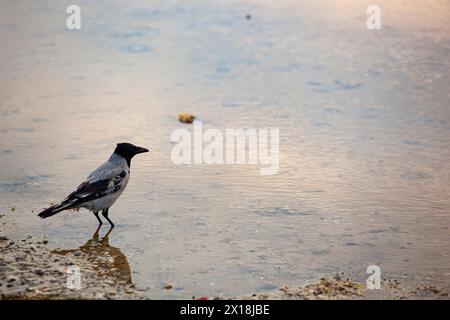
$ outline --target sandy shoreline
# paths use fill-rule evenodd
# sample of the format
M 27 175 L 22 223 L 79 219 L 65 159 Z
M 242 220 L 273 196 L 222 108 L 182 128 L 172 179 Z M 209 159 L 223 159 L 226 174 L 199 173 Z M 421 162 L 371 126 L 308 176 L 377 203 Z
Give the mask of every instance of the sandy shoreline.
M 89 253 L 77 249 L 70 252 L 58 253 L 47 248 L 44 240 L 31 237 L 16 242 L 2 237 L 0 241 L 0 293 L 1 299 L 136 299 L 140 297 L 139 292 L 130 281 L 117 281 L 118 277 L 103 272 L 99 267 L 99 261 L 93 261 Z M 74 266 L 80 266 L 81 289 L 71 289 L 67 287 L 68 278 Z
M 72 250 L 49 250 L 46 239 L 29 236 L 19 241 L 10 240 L 0 235 L 0 299 L 146 299 L 144 292 L 135 287 L 131 280 L 129 266 L 112 252 L 105 255 L 105 250 L 112 250 L 110 246 L 104 247 L 108 237 L 95 238 L 95 233 L 93 238 L 80 248 Z M 367 290 L 365 284 L 347 278 L 343 275 L 334 274 L 325 276 L 314 283 L 297 287 L 282 287 L 275 291 L 264 294 L 256 294 L 246 297 L 234 297 L 229 299 L 253 299 L 257 300 L 272 299 L 442 299 L 448 299 L 448 291 L 433 285 L 418 284 L 411 288 L 404 287 L 398 280 L 382 280 L 382 290 Z M 74 266 L 80 266 L 81 279 L 81 289 L 71 289 L 67 288 L 68 271 Z M 214 297 L 191 297 L 195 299 L 219 299 Z M 98 254 L 101 249 L 102 255 Z

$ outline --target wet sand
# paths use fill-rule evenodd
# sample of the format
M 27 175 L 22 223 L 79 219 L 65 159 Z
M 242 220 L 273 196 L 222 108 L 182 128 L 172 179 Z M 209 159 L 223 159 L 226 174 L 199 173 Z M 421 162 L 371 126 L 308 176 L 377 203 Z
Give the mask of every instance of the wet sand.
M 90 253 L 84 253 L 82 249 L 73 251 L 73 254 L 64 253 L 63 257 L 58 253 L 48 250 L 43 242 L 30 237 L 19 242 L 15 242 L 4 238 L 0 238 L 0 299 L 17 300 L 80 299 L 146 299 L 145 294 L 128 281 L 118 281 L 117 275 L 112 275 L 116 271 L 119 275 L 123 270 L 115 270 L 108 267 L 103 270 L 99 270 L 98 264 L 92 261 Z M 353 281 L 344 274 L 337 275 L 327 275 L 316 282 L 296 287 L 290 287 L 286 286 L 273 291 L 240 297 L 212 297 L 202 296 L 185 297 L 185 299 L 239 299 L 258 300 L 289 299 L 314 300 L 363 299 L 449 299 L 448 291 L 438 286 L 416 283 L 413 288 L 405 287 L 398 280 L 382 280 L 382 290 L 368 290 L 364 284 Z M 69 289 L 66 285 L 68 275 L 67 268 L 76 265 L 82 266 L 82 289 Z M 173 290 L 172 286 L 168 285 L 160 290 Z
M 109 233 L 102 237 L 98 235 L 99 227 L 88 242 L 79 248 L 67 250 L 50 250 L 47 245 L 48 241 L 46 237 L 39 238 L 30 236 L 18 241 L 9 240 L 7 237 L 0 235 L 0 299 L 17 300 L 80 299 L 146 299 L 144 291 L 137 288 L 132 282 L 130 269 L 126 259 L 118 249 L 110 246 L 108 242 Z M 365 284 L 353 280 L 343 273 L 342 274 L 326 275 L 319 280 L 306 285 L 295 287 L 286 286 L 266 293 L 256 293 L 250 296 L 234 297 L 213 297 L 202 296 L 185 297 L 185 299 L 243 299 L 256 300 L 279 299 L 301 299 L 305 300 L 346 299 L 448 299 L 448 290 L 437 286 L 414 282 L 406 286 L 394 279 L 383 279 L 380 290 L 368 290 Z M 69 288 L 66 283 L 69 276 L 68 269 L 74 266 L 80 266 L 81 282 L 79 288 Z M 174 290 L 173 284 L 165 285 L 161 290 Z
M 14 241 L 0 235 L 0 299 L 137 299 L 142 298 L 142 292 L 136 289 L 131 280 L 131 275 L 129 267 L 114 247 L 109 246 L 107 237 L 98 238 L 98 234 L 94 234 L 92 239 L 79 248 L 70 250 L 50 250 L 47 245 L 48 241 L 45 237 L 40 238 L 29 236 L 24 239 Z M 70 281 L 74 266 L 80 267 L 80 283 Z

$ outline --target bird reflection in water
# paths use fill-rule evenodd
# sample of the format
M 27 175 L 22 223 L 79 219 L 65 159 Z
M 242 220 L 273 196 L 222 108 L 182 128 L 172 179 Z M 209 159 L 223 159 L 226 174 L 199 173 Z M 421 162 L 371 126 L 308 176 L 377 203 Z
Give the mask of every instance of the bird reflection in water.
M 131 273 L 130 267 L 126 257 L 119 248 L 109 245 L 109 236 L 113 229 L 112 226 L 102 238 L 99 237 L 99 232 L 101 228 L 101 225 L 99 225 L 92 237 L 83 245 L 76 249 L 65 249 L 67 250 L 59 249 L 53 250 L 52 253 L 63 255 L 70 255 L 80 252 L 86 256 L 88 260 L 92 265 L 94 270 L 101 276 L 109 278 L 117 284 L 132 284 Z

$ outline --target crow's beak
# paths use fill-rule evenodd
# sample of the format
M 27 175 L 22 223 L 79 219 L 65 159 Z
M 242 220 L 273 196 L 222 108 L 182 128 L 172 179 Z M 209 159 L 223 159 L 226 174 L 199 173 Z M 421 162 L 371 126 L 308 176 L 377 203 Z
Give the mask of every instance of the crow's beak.
M 136 154 L 137 154 L 149 152 L 149 150 L 145 148 L 141 147 L 136 147 L 135 155 Z

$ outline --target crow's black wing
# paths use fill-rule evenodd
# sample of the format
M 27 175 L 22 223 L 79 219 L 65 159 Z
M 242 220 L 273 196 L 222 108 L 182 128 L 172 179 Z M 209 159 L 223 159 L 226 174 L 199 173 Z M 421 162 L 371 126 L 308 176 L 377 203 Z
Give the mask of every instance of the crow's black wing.
M 72 192 L 64 201 L 77 202 L 77 204 L 97 199 L 109 194 L 113 193 L 117 191 L 121 188 L 121 184 L 126 175 L 126 171 L 122 171 L 120 174 L 109 179 L 99 180 L 92 182 L 87 181 L 83 183 L 78 187 L 76 191 Z
M 116 192 L 121 189 L 122 183 L 126 175 L 126 171 L 121 171 L 119 174 L 107 179 L 92 181 L 84 181 L 75 191 L 70 194 L 61 202 L 45 210 L 38 215 L 42 218 L 46 218 L 64 210 L 76 208 L 86 202 L 97 199 Z

